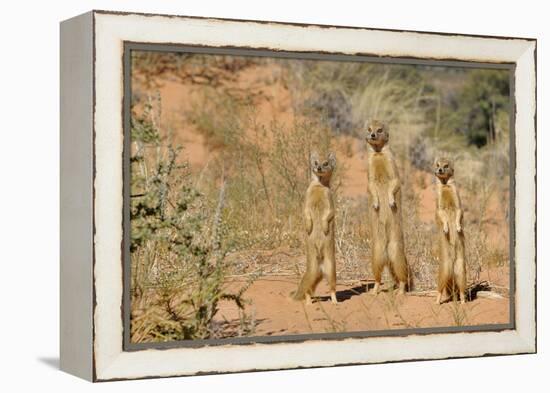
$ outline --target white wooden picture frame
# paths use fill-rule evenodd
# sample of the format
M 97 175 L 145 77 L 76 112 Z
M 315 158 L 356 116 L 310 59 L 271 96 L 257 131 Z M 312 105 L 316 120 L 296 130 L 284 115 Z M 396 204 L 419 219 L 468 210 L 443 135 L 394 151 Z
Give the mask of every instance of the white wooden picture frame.
M 176 16 L 93 11 L 61 22 L 61 369 L 90 381 L 98 381 L 298 368 L 496 355 L 532 353 L 536 350 L 536 39 L 489 37 L 420 32 L 230 20 Z M 291 53 L 368 56 L 378 61 L 437 62 L 472 62 L 508 65 L 513 71 L 514 115 L 512 150 L 515 156 L 512 226 L 515 230 L 512 241 L 514 262 L 511 323 L 503 328 L 487 330 L 415 332 L 397 335 L 344 335 L 329 339 L 315 338 L 276 342 L 226 343 L 222 345 L 174 346 L 163 348 L 130 348 L 124 345 L 124 226 L 123 207 L 124 135 L 124 87 L 125 47 L 135 44 L 255 50 Z

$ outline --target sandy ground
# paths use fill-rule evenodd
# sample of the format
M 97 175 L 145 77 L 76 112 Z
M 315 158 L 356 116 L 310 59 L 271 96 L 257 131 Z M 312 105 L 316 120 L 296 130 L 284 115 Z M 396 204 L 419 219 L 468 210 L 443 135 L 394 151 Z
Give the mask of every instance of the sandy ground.
M 316 333 L 346 332 L 427 327 L 439 327 L 509 323 L 509 302 L 507 297 L 487 298 L 478 297 L 462 305 L 452 302 L 441 305 L 435 305 L 435 293 L 410 293 L 403 296 L 396 295 L 386 289 L 376 296 L 365 292 L 365 283 L 341 284 L 337 286 L 338 304 L 332 304 L 328 295 L 328 288 L 324 282 L 318 286 L 316 302 L 309 306 L 289 298 L 289 293 L 296 288 L 297 277 L 271 276 L 258 279 L 246 293 L 246 298 L 253 301 L 248 312 L 253 315 L 257 324 L 254 335 L 261 336 Z M 221 321 L 234 321 L 238 319 L 238 311 L 234 303 L 222 301 L 217 319 Z M 244 282 L 233 282 L 230 286 L 240 287 Z M 373 284 L 368 282 L 369 290 Z

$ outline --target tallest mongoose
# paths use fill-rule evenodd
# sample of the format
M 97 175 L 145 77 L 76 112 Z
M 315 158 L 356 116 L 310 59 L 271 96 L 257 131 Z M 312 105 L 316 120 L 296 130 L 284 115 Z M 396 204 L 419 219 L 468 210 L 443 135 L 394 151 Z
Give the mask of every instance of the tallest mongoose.
M 367 123 L 367 136 L 368 154 L 367 173 L 369 205 L 368 210 L 368 217 L 370 226 L 372 255 L 371 264 L 375 280 L 373 291 L 376 296 L 380 288 L 382 273 L 385 266 L 389 266 L 391 272 L 394 279 L 399 285 L 399 293 L 404 295 L 408 281 L 408 267 L 404 249 L 404 244 L 401 217 L 401 189 L 400 180 L 395 160 L 388 145 L 389 137 L 389 129 L 385 123 L 375 120 Z

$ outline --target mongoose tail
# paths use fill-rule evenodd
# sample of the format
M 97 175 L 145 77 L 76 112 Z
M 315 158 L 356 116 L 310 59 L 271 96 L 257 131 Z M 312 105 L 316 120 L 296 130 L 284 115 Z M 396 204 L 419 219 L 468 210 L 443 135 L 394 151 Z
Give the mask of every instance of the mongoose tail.
M 298 287 L 297 290 L 292 292 L 291 295 L 294 300 L 306 300 L 308 304 L 311 304 L 311 297 L 317 285 L 322 278 L 322 273 L 319 269 L 317 272 L 311 271 L 311 269 L 307 269 L 306 272 L 302 278 Z

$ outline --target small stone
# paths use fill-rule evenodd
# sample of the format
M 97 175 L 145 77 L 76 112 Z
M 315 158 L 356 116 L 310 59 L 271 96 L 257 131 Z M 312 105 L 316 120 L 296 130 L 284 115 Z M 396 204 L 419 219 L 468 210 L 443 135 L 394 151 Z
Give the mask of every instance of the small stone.
M 478 291 L 476 294 L 476 296 L 482 298 L 499 299 L 503 299 L 503 296 L 497 293 L 489 291 Z

